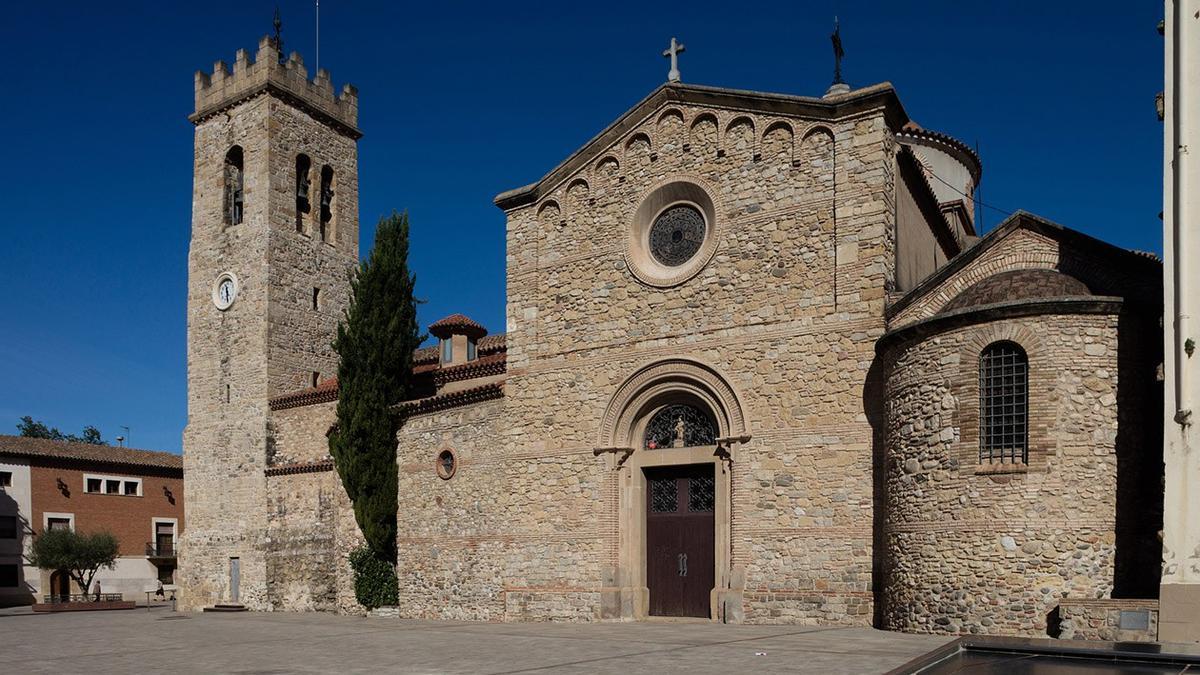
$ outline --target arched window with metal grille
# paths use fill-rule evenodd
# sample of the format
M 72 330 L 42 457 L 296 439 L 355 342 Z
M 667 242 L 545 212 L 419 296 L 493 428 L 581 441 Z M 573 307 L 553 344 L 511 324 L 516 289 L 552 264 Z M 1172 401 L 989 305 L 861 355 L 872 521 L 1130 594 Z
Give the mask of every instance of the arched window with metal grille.
M 648 449 L 706 446 L 715 444 L 717 435 L 716 426 L 710 414 L 695 405 L 680 403 L 665 406 L 655 413 L 646 426 L 644 437 L 644 446 Z
M 1009 341 L 1000 341 L 987 346 L 980 355 L 979 374 L 980 463 L 1028 463 L 1028 358 L 1026 352 L 1016 343 Z

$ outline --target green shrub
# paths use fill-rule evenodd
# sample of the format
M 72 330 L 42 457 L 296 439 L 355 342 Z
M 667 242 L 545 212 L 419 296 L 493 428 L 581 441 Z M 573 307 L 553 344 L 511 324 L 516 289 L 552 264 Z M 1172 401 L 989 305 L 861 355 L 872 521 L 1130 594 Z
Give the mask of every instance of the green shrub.
M 376 557 L 370 547 L 364 545 L 353 551 L 348 558 L 354 573 L 354 584 L 356 599 L 360 604 L 369 610 L 385 606 L 392 606 L 398 604 L 398 582 L 394 567 L 389 563 Z

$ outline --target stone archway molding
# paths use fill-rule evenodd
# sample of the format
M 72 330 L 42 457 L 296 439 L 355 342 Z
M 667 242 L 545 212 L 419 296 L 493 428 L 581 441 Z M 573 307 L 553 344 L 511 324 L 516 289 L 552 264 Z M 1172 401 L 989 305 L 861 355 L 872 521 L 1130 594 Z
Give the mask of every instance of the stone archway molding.
M 717 420 L 721 437 L 739 437 L 747 435 L 743 408 L 738 394 L 723 376 L 712 366 L 694 359 L 671 358 L 652 362 L 640 368 L 621 385 L 614 394 L 603 416 L 600 428 L 599 446 L 605 448 L 634 447 L 632 435 L 635 421 L 648 403 L 662 396 L 674 393 L 687 393 L 708 404 Z

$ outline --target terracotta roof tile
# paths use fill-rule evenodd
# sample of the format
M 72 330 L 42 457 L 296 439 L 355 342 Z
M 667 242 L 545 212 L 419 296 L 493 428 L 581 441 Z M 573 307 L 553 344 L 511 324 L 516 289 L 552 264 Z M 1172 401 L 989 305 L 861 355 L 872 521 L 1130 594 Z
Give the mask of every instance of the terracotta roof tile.
M 980 182 L 982 171 L 982 163 L 980 157 L 971 146 L 947 134 L 923 128 L 917 123 L 910 121 L 903 126 L 898 136 L 908 136 L 914 138 L 920 138 L 945 145 L 955 151 L 966 164 L 974 166 L 967 166 L 972 172 L 975 185 Z
M 102 445 L 5 435 L 0 435 L 0 455 L 16 456 L 30 458 L 46 458 L 104 464 L 111 464 L 135 467 L 148 467 L 172 469 L 182 472 L 182 456 L 172 453 Z
M 480 354 L 485 354 L 499 351 L 506 350 L 507 346 L 505 333 L 498 333 L 483 337 L 477 343 L 477 349 Z
M 450 393 L 438 395 L 404 404 L 409 414 L 422 414 L 503 397 L 504 386 L 502 382 L 495 382 L 476 387 Z
M 415 350 L 413 354 L 413 374 L 434 373 L 440 383 L 501 374 L 505 371 L 506 334 L 500 333 L 480 338 L 477 343 L 478 360 L 444 369 L 447 374 L 441 375 L 437 346 L 427 347 Z M 312 387 L 286 393 L 272 398 L 269 403 L 271 410 L 278 410 L 337 401 L 338 383 L 335 376 Z
M 477 340 L 477 351 L 480 356 L 506 350 L 506 333 L 498 333 L 485 336 Z M 437 345 L 433 345 L 415 350 L 413 354 L 413 360 L 414 366 L 432 363 L 437 364 L 439 357 L 439 349 Z
M 440 385 L 449 382 L 458 381 L 504 374 L 506 370 L 506 353 L 494 353 L 485 356 L 481 356 L 475 360 L 453 366 L 432 370 L 435 383 Z
M 454 366 L 445 370 L 449 372 L 448 376 L 437 375 L 439 382 L 453 382 L 459 380 L 503 374 L 505 359 L 503 355 L 508 349 L 508 335 L 499 333 L 492 335 L 486 335 L 474 343 L 480 358 L 468 363 Z M 331 377 L 317 386 L 281 394 L 270 400 L 271 410 L 286 410 L 290 408 L 323 404 L 337 400 L 337 377 Z M 438 362 L 438 345 L 432 345 L 413 352 L 413 375 L 421 375 L 431 371 L 435 374 L 443 370 Z
M 338 390 L 338 381 L 336 376 L 319 383 L 317 386 L 280 395 L 270 399 L 269 404 L 270 409 L 277 410 L 329 402 L 337 400 Z
M 309 462 L 301 462 L 274 466 L 266 468 L 263 473 L 267 476 L 271 476 L 290 475 L 331 471 L 335 468 L 331 457 L 326 459 Z
M 429 332 L 438 338 L 445 339 L 454 334 L 461 334 L 478 339 L 487 335 L 486 328 L 464 315 L 456 313 L 448 316 L 433 323 L 429 326 Z

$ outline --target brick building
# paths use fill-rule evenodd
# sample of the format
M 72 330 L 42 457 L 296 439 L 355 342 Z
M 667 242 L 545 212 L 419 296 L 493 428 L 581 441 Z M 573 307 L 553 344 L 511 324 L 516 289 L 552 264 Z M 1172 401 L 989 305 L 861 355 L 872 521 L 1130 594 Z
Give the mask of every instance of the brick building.
M 49 529 L 66 528 L 81 532 L 109 531 L 120 541 L 120 555 L 115 568 L 102 570 L 95 576 L 105 593 L 124 593 L 126 600 L 137 600 L 160 580 L 166 585 L 175 584 L 176 542 L 184 523 L 182 457 L 170 453 L 0 435 L 0 605 L 29 604 L 45 595 L 81 592 L 64 574 L 47 572 L 25 564 L 32 538 Z
M 1124 598 L 1152 599 L 1157 578 L 1160 450 L 1154 430 L 1159 413 L 1160 263 L 1022 212 L 980 237 L 972 215 L 983 164 L 968 145 L 914 124 L 889 83 L 807 97 L 666 83 L 539 180 L 494 198 L 507 220 L 507 332 L 498 335 L 457 314 L 429 326 L 438 343 L 415 354 L 417 391 L 398 436 L 400 613 L 404 616 L 484 620 L 637 620 L 660 615 L 689 615 L 729 622 L 877 625 L 898 630 L 1045 635 L 1057 615 L 1119 612 Z M 255 609 L 356 611 L 345 554 L 362 541 L 325 443 L 338 393 L 329 343 L 348 294 L 343 272 L 357 260 L 356 91 L 347 85 L 337 97 L 324 70 L 310 81 L 298 54 L 283 60 L 266 38 L 256 54 L 196 75 L 196 155 L 189 302 L 188 533 L 183 547 L 185 604 L 194 608 L 233 600 Z M 338 237 L 310 227 L 317 192 Z M 347 187 L 331 196 L 317 188 L 323 174 Z

